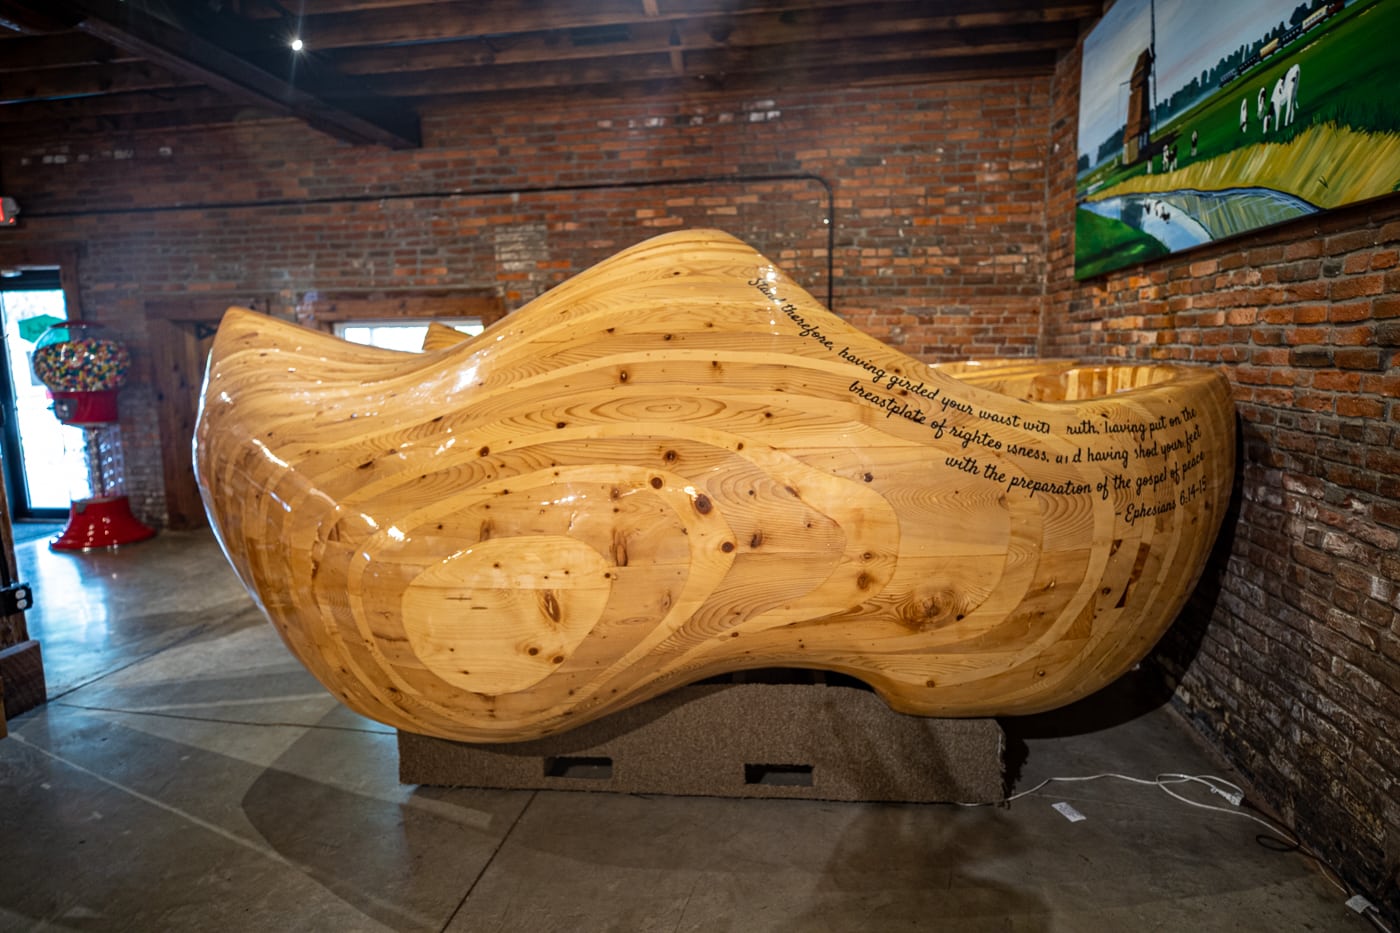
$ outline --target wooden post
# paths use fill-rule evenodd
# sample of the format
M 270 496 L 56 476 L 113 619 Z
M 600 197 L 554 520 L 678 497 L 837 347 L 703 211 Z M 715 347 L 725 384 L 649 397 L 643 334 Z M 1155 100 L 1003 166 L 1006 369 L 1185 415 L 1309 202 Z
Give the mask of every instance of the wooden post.
M 29 638 L 24 612 L 0 615 L 0 736 L 5 735 L 4 720 L 45 701 L 46 692 L 39 642 Z M 67 318 L 78 320 L 82 318 L 78 270 L 79 245 L 62 244 L 0 246 L 0 263 L 8 267 L 29 268 L 59 268 Z M 4 484 L 4 471 L 0 469 L 0 583 L 7 584 L 17 581 L 17 573 L 8 493 Z
M 17 580 L 17 569 L 14 551 L 12 522 L 5 479 L 5 471 L 0 468 L 0 585 L 8 585 Z M 0 616 L 0 651 L 29 639 L 23 612 Z

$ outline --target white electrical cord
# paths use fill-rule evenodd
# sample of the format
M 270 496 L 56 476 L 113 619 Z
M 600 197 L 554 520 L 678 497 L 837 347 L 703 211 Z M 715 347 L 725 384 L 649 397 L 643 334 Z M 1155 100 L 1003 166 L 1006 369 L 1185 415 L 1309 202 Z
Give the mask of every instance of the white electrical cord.
M 1027 789 L 990 803 L 957 803 L 963 807 L 978 807 L 1005 804 L 1036 793 L 1049 784 L 1086 782 L 1109 778 L 1140 785 L 1154 786 L 1170 796 L 1193 807 L 1248 819 L 1262 826 L 1317 864 L 1328 881 L 1349 898 L 1355 893 L 1314 853 L 1304 847 L 1300 839 L 1288 828 L 1270 819 L 1237 809 L 1244 802 L 1244 790 L 1232 782 L 1214 775 L 1191 775 L 1176 773 L 1161 773 L 1151 780 L 1112 772 L 1105 772 L 1086 776 L 1060 776 L 1048 778 Z M 1169 785 L 1195 782 L 1205 785 L 1211 792 L 1229 801 L 1234 806 L 1226 807 L 1194 801 L 1172 790 Z M 1393 933 L 1380 917 L 1375 905 L 1365 902 L 1365 906 L 1357 911 L 1383 933 Z

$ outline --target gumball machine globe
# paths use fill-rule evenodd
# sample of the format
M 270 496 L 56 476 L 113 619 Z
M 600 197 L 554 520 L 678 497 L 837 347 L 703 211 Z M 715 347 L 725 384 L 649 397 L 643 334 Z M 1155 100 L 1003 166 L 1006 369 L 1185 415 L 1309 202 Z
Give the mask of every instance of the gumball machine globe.
M 68 523 L 62 533 L 49 544 L 52 550 L 85 550 L 116 547 L 150 538 L 156 533 L 133 516 L 125 489 L 125 471 L 117 404 L 118 391 L 125 382 L 131 358 L 123 343 L 104 335 L 101 325 L 90 322 L 66 321 L 52 325 L 38 338 L 32 358 L 33 371 L 54 398 L 53 412 L 61 422 L 83 429 L 83 455 L 87 465 L 90 488 L 72 496 Z

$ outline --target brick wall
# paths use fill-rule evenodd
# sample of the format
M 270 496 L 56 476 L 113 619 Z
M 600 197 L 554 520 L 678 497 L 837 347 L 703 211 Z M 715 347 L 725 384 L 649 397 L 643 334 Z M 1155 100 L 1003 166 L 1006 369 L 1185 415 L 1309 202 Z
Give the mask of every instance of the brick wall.
M 1235 509 L 1204 585 L 1156 658 L 1180 684 L 1175 700 L 1201 731 L 1218 745 L 1306 840 L 1358 884 L 1400 914 L 1400 558 L 1400 357 L 1400 199 L 1392 197 L 1322 215 L 1076 285 L 1072 273 L 1073 184 L 1079 62 L 1077 54 L 1062 61 L 1053 88 L 1055 162 L 1050 172 L 1048 271 L 1044 352 L 1100 359 L 1162 359 L 1219 367 L 1232 381 L 1242 434 L 1240 481 Z
M 751 242 L 824 300 L 832 267 L 834 307 L 863 329 L 926 360 L 1035 353 L 1044 275 L 1044 104 L 1051 84 L 1044 78 L 784 94 L 770 99 L 720 98 L 440 109 L 424 114 L 425 147 L 410 153 L 342 145 L 289 121 L 258 121 L 227 127 L 5 145 L 0 172 L 25 206 L 24 228 L 6 233 L 9 242 L 81 242 L 80 289 L 87 315 L 112 323 L 134 346 L 137 374 L 123 401 L 130 492 L 138 515 L 159 525 L 165 515 L 143 313 L 145 301 L 196 292 L 258 296 L 287 314 L 306 291 L 494 287 L 511 308 L 628 244 L 679 226 L 717 226 Z

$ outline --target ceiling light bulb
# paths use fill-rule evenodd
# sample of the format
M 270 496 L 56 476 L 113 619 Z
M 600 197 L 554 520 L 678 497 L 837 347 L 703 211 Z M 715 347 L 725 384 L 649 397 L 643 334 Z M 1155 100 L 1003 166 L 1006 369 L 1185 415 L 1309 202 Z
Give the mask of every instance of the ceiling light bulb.
M 291 50 L 299 52 L 303 50 L 304 46 L 303 40 L 300 37 L 296 37 L 291 40 L 290 44 Z

